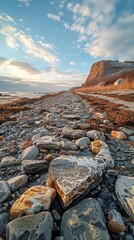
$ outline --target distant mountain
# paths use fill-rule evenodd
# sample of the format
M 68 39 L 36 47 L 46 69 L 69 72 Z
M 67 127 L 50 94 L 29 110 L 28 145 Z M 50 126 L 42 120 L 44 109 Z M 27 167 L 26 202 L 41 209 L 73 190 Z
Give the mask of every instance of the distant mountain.
M 108 60 L 104 60 L 96 62 L 92 65 L 92 66 L 88 76 L 85 82 L 82 86 L 86 87 L 91 86 L 97 85 L 101 83 L 107 84 L 111 84 L 115 82 L 117 80 L 121 78 L 127 79 L 129 81 L 134 81 L 134 61 L 130 61 L 120 62 L 118 60 L 114 61 Z

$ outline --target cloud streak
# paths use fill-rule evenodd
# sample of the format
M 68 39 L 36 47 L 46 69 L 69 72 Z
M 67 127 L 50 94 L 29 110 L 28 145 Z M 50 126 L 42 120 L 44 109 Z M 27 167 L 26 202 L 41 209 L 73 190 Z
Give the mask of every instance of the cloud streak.
M 53 20 L 56 21 L 60 21 L 60 16 L 54 14 L 48 13 L 47 16 L 48 18 Z

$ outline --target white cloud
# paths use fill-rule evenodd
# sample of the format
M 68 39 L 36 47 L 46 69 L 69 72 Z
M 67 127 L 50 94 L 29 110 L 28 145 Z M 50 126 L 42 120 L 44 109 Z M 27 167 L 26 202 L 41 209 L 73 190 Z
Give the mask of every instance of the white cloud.
M 64 14 L 64 13 L 60 11 L 59 13 L 58 13 L 61 18 Z
M 66 29 L 70 29 L 70 28 L 69 24 L 65 22 L 63 25 Z
M 53 20 L 56 21 L 60 21 L 60 16 L 54 14 L 48 13 L 47 16 L 48 18 Z
M 66 0 L 60 0 L 59 8 L 61 9 L 64 8 L 64 3 L 65 5 Z
M 5 13 L 2 13 L 0 16 L 0 21 L 1 21 L 4 22 L 2 21 L 9 22 L 14 22 L 14 19 L 10 16 Z
M 8 46 L 12 48 L 16 48 L 16 49 L 23 46 L 24 49 L 26 53 L 33 56 L 37 58 L 40 58 L 47 62 L 51 64 L 57 64 L 59 60 L 57 56 L 46 49 L 52 49 L 53 45 L 52 44 L 44 43 L 44 44 L 43 48 L 39 46 L 38 45 L 31 36 L 27 35 L 23 32 L 21 31 L 17 31 L 17 29 L 16 28 L 9 25 L 4 25 L 3 29 L 1 31 L 0 29 L 0 33 L 6 37 L 6 42 Z
M 74 4 L 72 3 L 68 3 L 67 7 L 68 9 L 69 10 L 73 12 L 74 14 L 78 14 L 84 17 L 89 17 L 90 13 L 90 7 L 89 9 L 88 5 L 82 5 L 78 3 Z
M 133 60 L 134 52 L 134 43 L 133 45 L 134 33 L 133 29 L 134 13 L 133 15 L 129 15 L 125 18 L 123 17 L 119 18 L 117 22 L 111 26 L 107 27 L 105 27 L 101 30 L 97 29 L 97 33 L 95 38 L 94 41 L 87 43 L 85 47 L 86 52 L 95 57 L 99 57 L 108 58 L 117 56 L 120 60 L 124 59 L 125 60 Z
M 40 41 L 37 42 L 39 43 L 44 47 L 50 49 L 51 49 L 55 46 L 52 44 L 45 43 L 40 40 Z
M 78 34 L 77 42 L 82 42 L 82 45 L 77 45 L 77 48 L 82 48 L 85 52 L 94 57 L 105 58 L 117 58 L 120 60 L 124 59 L 129 60 L 133 59 L 134 53 L 134 33 L 133 29 L 134 19 L 134 15 L 130 9 L 130 4 L 129 7 L 129 12 L 126 8 L 120 13 L 121 15 L 116 16 L 116 11 L 118 2 L 115 0 L 111 1 L 105 0 L 94 0 L 88 1 L 90 0 L 84 0 L 82 4 L 75 2 L 76 3 L 69 2 L 67 5 L 67 9 L 72 12 L 72 18 L 68 25 L 64 22 L 64 26 L 65 28 L 75 32 Z M 85 47 L 82 46 L 85 45 Z
M 52 1 L 49 2 L 51 3 L 49 4 L 54 5 L 54 2 Z
M 16 83 L 15 88 L 19 87 L 20 84 L 25 83 L 28 87 L 29 83 L 31 85 L 35 85 L 36 87 L 36 91 L 39 87 L 43 92 L 43 88 L 44 84 L 49 91 L 51 91 L 51 86 L 53 86 L 53 90 L 58 90 L 59 85 L 60 86 L 64 86 L 64 89 L 67 89 L 71 87 L 81 85 L 81 83 L 85 80 L 86 76 L 85 74 L 79 72 L 75 72 L 71 70 L 59 71 L 57 68 L 51 67 L 42 70 L 38 70 L 33 67 L 29 64 L 25 62 L 21 62 L 9 59 L 0 58 L 0 75 L 4 77 L 6 79 L 7 76 L 10 76 L 10 80 L 14 81 L 10 83 L 10 90 L 13 83 Z M 1 86 L 2 88 L 2 83 Z
M 75 66 L 75 62 L 72 61 L 68 63 L 72 66 Z
M 23 5 L 27 7 L 29 7 L 31 2 L 31 0 L 18 0 L 18 2 L 19 2 Z

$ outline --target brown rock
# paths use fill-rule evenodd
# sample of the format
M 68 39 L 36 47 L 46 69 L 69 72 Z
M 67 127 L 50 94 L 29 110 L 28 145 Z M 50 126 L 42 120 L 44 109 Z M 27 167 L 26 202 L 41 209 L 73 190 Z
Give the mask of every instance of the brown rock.
M 41 208 L 42 208 L 45 210 L 49 210 L 52 202 L 53 202 L 56 196 L 56 192 L 54 188 L 39 185 L 30 188 L 21 195 L 20 198 L 15 201 L 10 210 L 10 215 L 12 219 L 19 217 L 19 215 L 23 214 L 28 215 L 35 213 Z
M 31 146 L 32 145 L 30 141 L 27 139 L 23 142 L 22 148 L 25 149 Z
M 54 159 L 54 156 L 51 154 L 47 154 L 44 159 L 48 161 L 50 161 Z
M 124 133 L 120 131 L 112 131 L 111 134 L 113 137 L 118 139 L 122 140 L 127 138 L 127 135 Z
M 108 221 L 109 219 L 108 223 L 108 227 L 110 231 L 117 233 L 124 232 L 125 230 L 125 226 L 122 219 L 121 214 L 115 210 L 111 210 L 108 214 Z
M 0 141 L 3 141 L 4 139 L 4 137 L 2 136 L 0 136 Z
M 90 147 L 93 153 L 97 153 L 95 154 L 99 153 L 99 152 L 103 145 L 103 142 L 99 140 L 97 140 L 92 142 L 91 141 Z

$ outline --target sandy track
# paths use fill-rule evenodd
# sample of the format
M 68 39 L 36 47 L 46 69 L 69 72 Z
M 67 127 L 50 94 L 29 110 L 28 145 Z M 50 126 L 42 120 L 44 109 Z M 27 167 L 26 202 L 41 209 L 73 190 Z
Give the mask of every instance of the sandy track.
M 105 96 L 101 94 L 95 94 L 87 93 L 75 92 L 82 95 L 84 95 L 96 97 L 107 100 L 114 103 L 124 105 L 124 107 L 120 107 L 126 109 L 127 107 L 127 110 L 134 111 L 134 102 L 130 102 L 122 100 L 117 99 L 117 98 Z

